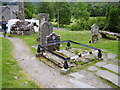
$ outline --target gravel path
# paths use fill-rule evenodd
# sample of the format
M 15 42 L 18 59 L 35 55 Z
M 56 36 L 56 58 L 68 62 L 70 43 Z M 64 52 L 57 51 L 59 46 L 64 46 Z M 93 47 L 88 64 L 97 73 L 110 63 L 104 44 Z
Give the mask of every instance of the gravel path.
M 35 55 L 31 54 L 31 52 L 25 43 L 21 40 L 17 38 L 7 38 L 12 42 L 14 49 L 14 56 L 17 61 L 18 63 L 19 61 L 20 66 L 36 81 L 42 86 L 40 87 L 49 88 L 74 88 L 77 86 L 73 86 L 69 81 L 70 78 L 69 77 L 64 75 L 50 67 L 39 61 L 35 58 Z
M 87 72 L 83 70 L 77 72 L 79 76 L 80 77 L 82 75 L 85 77 L 81 78 L 77 78 L 78 76 L 72 77 L 70 74 L 68 75 L 61 74 L 59 71 L 53 68 L 48 66 L 42 62 L 37 59 L 35 55 L 32 54 L 28 46 L 21 40 L 17 38 L 9 38 L 8 36 L 8 38 L 12 43 L 14 48 L 13 53 L 14 57 L 19 64 L 23 69 L 27 73 L 31 76 L 33 80 L 37 82 L 40 86 L 42 88 L 87 88 L 91 87 L 96 88 L 94 87 L 99 88 L 110 88 L 109 86 L 103 83 L 97 79 L 94 75 L 90 74 L 92 72 Z

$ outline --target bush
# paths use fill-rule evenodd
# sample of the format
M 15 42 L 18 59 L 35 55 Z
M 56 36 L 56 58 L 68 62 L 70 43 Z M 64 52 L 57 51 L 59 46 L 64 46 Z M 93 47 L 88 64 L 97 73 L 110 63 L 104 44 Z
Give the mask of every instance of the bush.
M 74 23 L 76 24 L 72 24 L 70 27 L 70 30 L 73 31 L 78 31 L 83 30 L 83 28 L 81 24 L 79 23 Z
M 99 26 L 100 29 L 103 29 L 105 25 L 105 18 L 103 17 L 90 17 L 88 21 L 84 21 L 82 24 L 81 21 L 78 25 L 78 23 L 73 23 L 70 27 L 71 30 L 74 31 L 79 31 L 84 29 L 85 30 L 90 30 L 92 25 L 95 23 Z

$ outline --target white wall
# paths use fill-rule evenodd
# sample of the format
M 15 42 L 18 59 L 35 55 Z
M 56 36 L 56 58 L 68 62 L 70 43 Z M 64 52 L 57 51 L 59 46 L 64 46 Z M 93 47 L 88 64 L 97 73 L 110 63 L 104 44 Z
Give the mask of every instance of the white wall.
M 13 24 L 16 24 L 14 23 L 20 20 L 18 19 L 10 19 L 8 22 L 7 27 L 8 25 L 8 29 L 7 32 L 10 32 L 10 29 Z M 32 22 L 30 23 L 37 22 L 35 23 L 39 26 L 39 20 L 35 19 L 25 19 L 25 21 L 27 21 Z M 35 32 L 38 32 L 39 31 L 39 27 L 38 27 L 34 26 Z

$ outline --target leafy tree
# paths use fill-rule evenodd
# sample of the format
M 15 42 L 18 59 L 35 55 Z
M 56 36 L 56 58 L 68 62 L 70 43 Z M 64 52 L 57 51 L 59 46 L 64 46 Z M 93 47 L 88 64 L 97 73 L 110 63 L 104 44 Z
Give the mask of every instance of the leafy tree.
M 113 6 L 112 6 L 108 8 L 106 16 L 107 24 L 108 29 L 113 32 L 120 32 L 120 31 L 119 28 L 120 30 L 119 22 L 120 24 L 119 12 L 118 8 L 117 8 Z
M 58 24 L 60 24 L 60 26 L 67 25 L 71 24 L 70 23 L 71 16 L 70 5 L 68 2 L 55 2 L 54 5 L 54 9 L 56 21 L 58 21 Z
M 90 15 L 89 11 L 88 13 L 86 6 L 87 8 L 87 4 L 86 4 L 83 2 L 76 2 L 73 8 L 73 16 L 76 20 L 77 18 L 77 21 L 88 20 Z
M 73 5 L 73 9 L 72 12 L 73 10 L 72 14 L 73 12 L 72 16 L 74 17 L 76 23 L 74 23 L 76 24 L 71 26 L 71 30 L 73 30 L 77 28 L 76 27 L 80 26 L 79 27 L 79 28 L 76 29 L 79 29 L 79 30 L 84 28 L 85 27 L 84 22 L 88 20 L 90 15 L 90 14 L 87 10 L 87 4 L 86 4 L 83 2 L 76 2 L 74 6 Z
M 34 11 L 35 8 L 33 3 L 31 2 L 25 2 L 24 5 L 25 18 L 30 19 L 33 17 Z
M 50 2 L 39 2 L 37 8 L 36 6 L 37 10 L 36 8 L 37 12 L 36 10 L 37 15 L 39 13 L 45 13 L 49 14 L 51 20 L 52 19 L 54 18 L 53 5 L 52 4 L 54 3 Z
M 3 2 L 2 5 L 9 5 L 9 3 L 7 2 Z

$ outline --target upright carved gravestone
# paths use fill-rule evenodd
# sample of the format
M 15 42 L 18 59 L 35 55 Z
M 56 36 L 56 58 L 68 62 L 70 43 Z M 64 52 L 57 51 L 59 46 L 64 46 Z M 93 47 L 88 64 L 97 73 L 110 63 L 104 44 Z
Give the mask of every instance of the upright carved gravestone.
M 46 43 L 50 43 L 59 42 L 60 40 L 60 35 L 55 34 L 57 33 L 52 32 L 50 35 L 46 36 Z M 48 49 L 52 51 L 59 50 L 60 44 L 57 44 L 53 45 L 47 46 Z
M 91 41 L 88 42 L 93 43 L 94 43 L 98 41 L 99 28 L 98 25 L 94 24 L 91 26 Z
M 35 33 L 34 26 L 35 25 L 31 24 L 27 21 L 25 21 L 24 10 L 24 0 L 20 0 L 19 5 L 19 12 L 18 17 L 20 21 L 17 21 L 16 23 L 11 26 L 11 29 L 10 34 L 13 35 L 33 35 Z
M 43 14 L 39 14 L 39 23 L 40 21 L 39 33 L 38 40 L 39 38 L 38 42 L 39 41 L 39 39 L 41 44 L 46 43 L 46 36 L 47 36 L 53 32 L 53 28 L 51 23 L 48 21 L 46 21 L 50 18 L 48 16 L 50 15 L 46 14 L 45 14 L 41 13 Z

